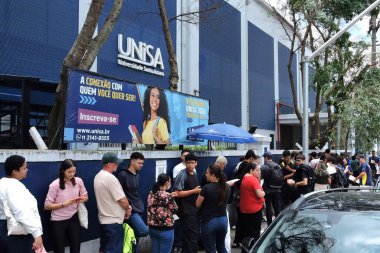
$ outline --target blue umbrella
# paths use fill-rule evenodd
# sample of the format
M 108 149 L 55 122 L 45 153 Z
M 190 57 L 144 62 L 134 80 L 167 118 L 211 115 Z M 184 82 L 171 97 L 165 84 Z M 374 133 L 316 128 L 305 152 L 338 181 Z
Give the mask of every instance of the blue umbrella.
M 223 123 L 225 124 L 215 124 L 201 127 L 189 133 L 188 136 L 189 139 L 205 139 L 209 140 L 225 142 L 244 143 L 248 143 L 257 142 L 252 135 L 245 130 L 236 126 Z

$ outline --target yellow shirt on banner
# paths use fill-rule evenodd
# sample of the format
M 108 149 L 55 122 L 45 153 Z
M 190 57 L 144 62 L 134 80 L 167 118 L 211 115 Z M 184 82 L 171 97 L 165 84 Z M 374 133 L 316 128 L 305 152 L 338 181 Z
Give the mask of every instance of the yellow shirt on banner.
M 142 133 L 142 140 L 143 144 L 155 144 L 155 141 L 153 136 L 153 132 L 152 130 L 154 125 L 157 124 L 157 134 L 159 138 L 163 141 L 167 141 L 170 138 L 167 125 L 166 120 L 162 118 L 160 118 L 156 124 L 156 119 L 148 121 L 148 123 L 144 122 L 145 127 Z

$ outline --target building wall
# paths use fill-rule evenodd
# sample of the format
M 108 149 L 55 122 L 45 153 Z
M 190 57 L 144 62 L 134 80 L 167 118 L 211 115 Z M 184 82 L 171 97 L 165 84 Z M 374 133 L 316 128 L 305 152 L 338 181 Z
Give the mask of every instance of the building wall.
M 280 43 L 278 45 L 278 57 L 279 79 L 279 99 L 280 103 L 287 104 L 285 105 L 293 106 L 293 97 L 291 89 L 288 71 L 288 67 L 287 67 L 289 60 L 289 55 L 290 51 L 287 47 Z M 298 89 L 297 76 L 297 53 L 293 57 L 292 68 L 293 75 L 294 77 L 295 87 L 296 93 Z M 281 113 L 293 113 L 294 108 L 283 107 L 281 110 Z
M 179 90 L 194 95 L 210 100 L 210 123 L 224 122 L 234 124 L 246 128 L 250 125 L 257 125 L 261 131 L 272 134 L 277 132 L 275 103 L 279 101 L 292 106 L 293 102 L 287 68 L 290 44 L 283 27 L 272 14 L 272 10 L 260 0 L 245 1 L 233 0 L 228 2 L 205 20 L 201 19 L 200 24 L 189 26 L 173 21 L 170 24 L 172 39 L 180 56 L 178 64 L 180 72 Z M 47 81 L 58 82 L 60 68 L 64 57 L 72 45 L 78 33 L 79 2 L 75 1 L 58 2 L 53 4 L 47 0 L 25 1 L 17 1 L 5 0 L 0 3 L 0 22 L 4 25 L 0 27 L 0 54 L 0 74 L 7 74 L 33 76 Z M 96 69 L 98 73 L 135 82 L 167 88 L 169 75 L 168 57 L 156 1 L 129 1 L 125 2 L 116 26 L 97 57 Z M 164 63 L 164 77 L 158 76 L 117 65 L 117 34 L 122 34 L 124 38 L 131 37 L 137 42 L 143 42 L 161 50 Z M 165 1 L 169 18 L 188 6 L 199 8 L 192 0 Z M 298 69 L 299 56 L 295 55 L 293 61 L 293 70 L 299 102 L 302 98 L 300 86 L 300 73 Z M 107 14 L 112 6 L 113 1 L 106 1 L 100 20 L 100 24 L 104 23 Z M 315 104 L 314 94 L 310 91 L 310 106 Z M 198 1 L 201 10 L 209 1 Z M 283 108 L 282 113 L 292 113 L 293 109 Z M 18 93 L 12 90 L 6 93 Z
M 118 21 L 115 26 L 110 36 L 99 53 L 98 58 L 97 72 L 103 74 L 131 81 L 164 88 L 169 89 L 169 71 L 168 54 L 162 29 L 162 24 L 158 8 L 156 1 L 125 1 Z M 127 37 L 133 37 L 136 43 L 141 41 L 154 47 L 153 53 L 159 47 L 163 59 L 165 76 L 164 77 L 125 67 L 117 64 L 118 44 L 118 34 L 122 34 L 125 43 Z M 169 19 L 176 15 L 176 1 L 166 1 L 167 14 Z M 173 44 L 175 45 L 176 37 L 176 21 L 171 21 L 170 26 Z M 106 1 L 105 7 L 103 12 L 108 13 L 112 7 L 113 1 Z M 105 21 L 106 16 L 102 15 L 100 25 Z M 126 42 L 123 49 L 126 50 Z
M 60 70 L 64 58 L 70 49 L 78 34 L 78 11 L 79 5 L 77 1 L 63 1 L 53 2 L 44 0 L 28 1 L 14 1 L 6 0 L 0 2 L 0 48 L 4 49 L 0 51 L 0 74 L 7 74 L 36 77 L 51 82 L 58 82 Z M 163 34 L 157 3 L 153 1 L 133 1 L 124 3 L 118 22 L 98 55 L 97 69 L 98 73 L 145 84 L 168 88 L 169 72 L 168 55 Z M 119 32 L 125 37 L 133 37 L 137 43 L 141 41 L 154 46 L 154 49 L 160 48 L 164 63 L 165 76 L 163 77 L 124 67 L 117 64 L 117 39 Z M 99 24 L 102 25 L 112 7 L 113 1 L 106 1 L 102 11 Z M 166 8 L 169 18 L 176 15 L 176 1 L 168 1 Z M 170 22 L 173 41 L 176 41 L 176 22 Z
M 200 71 L 199 75 L 200 85 L 200 97 L 210 99 L 210 122 L 215 123 L 225 122 L 237 125 L 241 125 L 241 56 L 240 52 L 241 48 L 240 41 L 241 36 L 240 29 L 241 22 L 240 17 L 240 12 L 227 3 L 224 7 L 215 13 L 207 20 L 200 23 L 200 38 L 199 51 Z M 206 1 L 200 3 L 200 8 L 204 7 L 202 6 Z
M 274 114 L 275 110 L 274 87 L 274 56 L 273 47 L 274 45 L 273 38 L 261 30 L 256 26 L 250 23 L 249 23 L 248 30 L 249 70 L 249 113 L 250 125 L 257 125 L 259 129 L 275 130 L 275 119 Z
M 74 41 L 78 32 L 77 24 L 78 20 L 78 5 L 77 1 L 51 1 L 39 0 L 31 1 L 23 0 L 17 1 L 5 0 L 0 2 L 0 73 L 21 76 L 28 76 L 37 77 L 43 80 L 54 82 L 59 82 L 59 74 L 63 59 L 67 53 Z

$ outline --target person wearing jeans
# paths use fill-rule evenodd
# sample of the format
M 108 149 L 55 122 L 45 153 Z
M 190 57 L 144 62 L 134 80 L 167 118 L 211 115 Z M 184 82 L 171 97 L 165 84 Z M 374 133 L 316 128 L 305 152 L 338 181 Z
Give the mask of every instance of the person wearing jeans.
M 132 213 L 128 220 L 127 219 L 128 226 L 129 224 L 132 228 L 136 237 L 137 238 L 144 237 L 148 235 L 148 230 L 147 226 L 142 219 L 141 215 L 137 213 Z
M 170 178 L 167 174 L 163 173 L 158 176 L 157 181 L 153 186 L 152 190 L 149 194 L 147 204 L 148 218 L 149 232 L 152 244 L 152 253 L 170 253 L 173 245 L 174 239 L 174 220 L 173 216 L 177 211 L 177 206 L 173 198 L 177 194 L 173 193 L 168 193 L 167 191 L 171 186 L 171 182 Z
M 111 253 L 115 253 L 120 252 L 120 249 L 123 249 L 123 240 L 124 230 L 122 224 L 114 223 L 116 224 L 100 224 L 100 237 L 102 242 L 100 251 L 106 253 L 110 252 Z
M 94 188 L 98 211 L 98 215 L 100 226 L 100 246 L 99 251 L 106 253 L 119 253 L 123 251 L 124 232 L 123 225 L 124 218 L 129 216 L 131 213 L 131 207 L 123 191 L 122 187 L 117 179 L 113 174 L 122 160 L 118 158 L 116 154 L 111 152 L 106 152 L 102 158 L 103 167 L 94 179 Z
M 206 252 L 222 252 L 226 253 L 227 251 L 226 247 L 225 246 L 225 239 L 227 232 L 228 223 L 227 220 L 227 216 L 221 216 L 219 217 L 215 217 L 210 220 L 207 222 L 201 222 L 201 231 L 203 242 L 204 248 Z
M 130 217 L 124 221 L 132 228 L 135 234 L 136 240 L 136 247 L 138 252 L 138 242 L 140 237 L 144 237 L 148 235 L 148 229 L 147 225 L 143 221 L 141 216 L 144 211 L 144 205 L 142 200 L 139 195 L 139 172 L 142 168 L 144 164 L 144 156 L 139 152 L 133 152 L 130 157 L 130 162 L 129 167 L 121 171 L 117 176 L 120 183 L 126 196 L 132 207 L 132 213 Z
M 226 178 L 219 166 L 215 165 L 210 165 L 206 172 L 207 181 L 211 182 L 203 187 L 196 201 L 196 206 L 200 208 L 201 230 L 204 248 L 207 253 L 215 253 L 213 252 L 224 253 L 228 252 L 225 246 L 225 239 L 227 232 L 227 225 L 228 227 L 226 208 L 228 199 L 230 194 L 230 190 L 229 186 L 226 182 Z

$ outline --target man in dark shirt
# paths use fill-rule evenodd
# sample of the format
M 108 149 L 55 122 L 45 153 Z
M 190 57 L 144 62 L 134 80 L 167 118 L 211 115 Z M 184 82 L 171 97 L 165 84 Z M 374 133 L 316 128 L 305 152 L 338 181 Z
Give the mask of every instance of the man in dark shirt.
M 369 157 L 369 165 L 371 169 L 372 177 L 373 178 L 377 179 L 376 176 L 376 175 L 378 168 L 380 160 L 379 159 L 376 155 L 376 151 L 374 149 L 372 152 L 372 156 Z
M 361 172 L 359 168 L 359 163 L 358 159 L 356 159 L 357 154 L 356 154 L 351 157 L 351 167 L 353 174 L 354 177 L 360 176 L 359 175 Z
M 294 192 L 294 188 L 290 187 L 287 183 L 287 179 L 292 179 L 295 171 L 295 165 L 293 161 L 291 159 L 291 154 L 289 150 L 284 150 L 282 156 L 282 158 L 280 163 L 281 169 L 282 167 L 285 182 L 281 191 L 282 193 L 282 208 L 281 210 L 285 209 L 287 206 L 291 204 L 291 200 L 293 199 Z
M 288 185 L 289 185 L 295 188 L 295 194 L 293 200 L 294 201 L 302 195 L 307 193 L 311 191 L 309 190 L 308 186 L 309 182 L 308 181 L 308 176 L 304 168 L 303 170 L 302 167 L 309 166 L 305 164 L 305 157 L 303 154 L 299 154 L 296 158 L 296 166 L 297 166 L 295 174 L 294 172 L 293 180 L 287 181 Z
M 360 168 L 361 173 L 356 177 L 354 181 L 356 182 L 359 178 L 360 180 L 360 185 L 365 186 L 373 186 L 372 173 L 371 175 L 370 167 L 367 162 L 366 164 L 365 157 L 365 156 L 361 154 L 357 156 L 358 160 L 359 158 Z
M 134 231 L 136 238 L 144 237 L 148 235 L 149 230 L 147 226 L 144 222 L 141 217 L 144 211 L 144 205 L 142 199 L 140 198 L 138 190 L 139 186 L 139 172 L 142 168 L 144 163 L 144 156 L 139 152 L 133 152 L 130 157 L 130 163 L 128 168 L 121 171 L 117 176 L 117 177 L 132 208 L 132 213 L 128 220 L 125 221 L 131 226 Z
M 193 154 L 190 153 L 185 157 L 186 169 L 179 172 L 175 179 L 174 184 L 174 189 L 177 194 L 178 204 L 178 215 L 181 220 L 182 238 L 182 248 L 184 253 L 196 253 L 198 249 L 199 219 L 198 221 L 198 210 L 195 203 L 198 195 L 202 189 L 198 185 L 197 175 L 194 171 L 197 164 L 197 157 Z
M 263 155 L 264 159 L 264 164 L 261 168 L 261 176 L 264 180 L 263 188 L 265 192 L 265 202 L 266 206 L 265 209 L 268 227 L 272 222 L 272 217 L 273 215 L 272 210 L 272 206 L 276 217 L 280 214 L 281 210 L 282 196 L 281 190 L 284 184 L 284 178 L 283 174 L 282 169 L 278 164 L 272 161 L 272 154 L 270 151 L 266 151 Z

